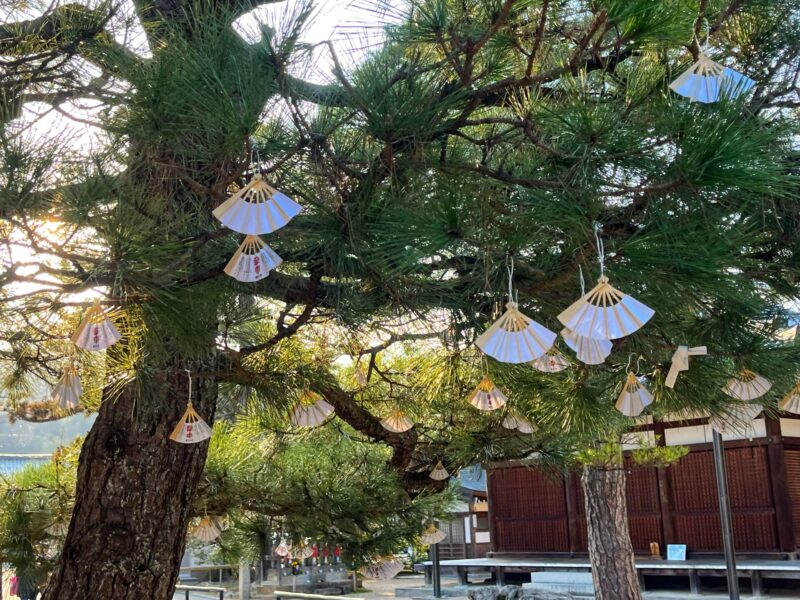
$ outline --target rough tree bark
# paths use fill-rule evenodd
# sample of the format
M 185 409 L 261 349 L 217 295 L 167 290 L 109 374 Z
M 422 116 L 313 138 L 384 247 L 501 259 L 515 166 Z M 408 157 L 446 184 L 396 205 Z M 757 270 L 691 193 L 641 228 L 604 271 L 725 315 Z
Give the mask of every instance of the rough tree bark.
M 588 546 L 592 569 L 596 600 L 641 600 L 641 593 L 636 571 L 633 549 L 630 541 L 625 490 L 625 474 L 622 467 L 603 467 L 585 466 L 582 477 L 588 532 Z
M 192 513 L 192 500 L 204 466 L 208 444 L 182 445 L 168 440 L 169 434 L 184 412 L 188 393 L 188 377 L 181 364 L 174 364 L 159 375 L 148 396 L 147 407 L 138 406 L 132 383 L 116 398 L 105 399 L 81 451 L 74 509 L 65 546 L 43 597 L 47 600 L 166 600 L 172 599 L 185 544 L 185 532 Z M 210 424 L 216 401 L 215 382 L 194 378 L 194 407 Z

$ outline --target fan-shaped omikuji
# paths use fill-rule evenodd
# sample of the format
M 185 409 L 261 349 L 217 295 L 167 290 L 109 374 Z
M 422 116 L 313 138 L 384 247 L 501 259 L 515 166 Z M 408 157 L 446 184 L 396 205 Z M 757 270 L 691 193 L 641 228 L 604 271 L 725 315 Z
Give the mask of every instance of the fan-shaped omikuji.
M 531 361 L 531 365 L 536 369 L 542 372 L 551 373 L 561 372 L 570 366 L 569 361 L 559 352 L 555 348 L 551 348 L 543 357 Z
M 319 395 L 309 391 L 303 393 L 299 403 L 293 408 L 291 418 L 294 425 L 298 427 L 315 427 L 324 424 L 331 417 L 334 412 L 334 407 L 326 401 Z
M 565 327 L 561 332 L 562 337 L 569 348 L 576 352 L 576 357 L 582 362 L 588 365 L 595 365 L 602 364 L 611 353 L 613 345 L 611 341 L 603 339 L 596 339 L 590 338 L 576 334 Z
M 309 545 L 305 543 L 299 543 L 297 544 L 293 544 L 289 549 L 289 555 L 293 558 L 304 560 L 311 557 L 314 553 L 313 548 Z
M 211 427 L 206 423 L 194 409 L 190 399 L 183 416 L 170 435 L 170 439 L 176 442 L 186 444 L 192 444 L 201 442 L 210 438 L 213 432 Z
M 48 534 L 54 537 L 64 537 L 67 535 L 69 526 L 69 521 L 61 517 L 59 517 L 54 520 L 52 524 L 45 529 Z
M 87 310 L 78 328 L 72 337 L 72 342 L 80 348 L 92 351 L 100 351 L 104 350 L 120 340 L 122 336 L 105 314 L 100 306 L 99 301 L 95 301 L 92 307 Z
M 74 362 L 71 362 L 65 369 L 61 377 L 52 391 L 52 401 L 60 406 L 63 410 L 74 410 L 79 406 L 82 389 L 80 378 L 77 372 Z
M 633 372 L 629 372 L 621 393 L 616 403 L 616 408 L 623 414 L 630 417 L 635 417 L 642 413 L 645 407 L 652 403 L 653 397 L 647 388 L 641 384 Z
M 707 355 L 707 349 L 705 346 L 690 348 L 687 346 L 679 346 L 673 355 L 671 361 L 671 366 L 665 381 L 665 387 L 674 388 L 679 372 L 689 370 L 689 356 Z
M 607 277 L 603 275 L 598 279 L 598 284 L 585 295 L 561 313 L 558 318 L 567 329 L 578 335 L 595 339 L 612 340 L 627 336 L 641 328 L 653 315 L 654 311 L 637 300 L 611 286 Z
M 449 476 L 448 472 L 441 461 L 438 461 L 436 465 L 429 475 L 430 478 L 439 481 L 447 479 Z
M 508 302 L 506 312 L 485 332 L 475 341 L 476 345 L 485 353 L 501 362 L 516 364 L 532 361 L 546 353 L 554 345 L 556 334 L 520 312 L 516 302 Z
M 285 540 L 281 539 L 279 543 L 273 552 L 278 556 L 283 557 L 288 556 L 290 552 L 289 547 Z
M 670 84 L 670 88 L 680 95 L 701 103 L 715 103 L 722 97 L 735 98 L 747 92 L 755 85 L 755 81 L 736 71 L 718 64 L 702 53 L 697 62 Z
M 746 434 L 752 426 L 752 421 L 763 411 L 763 406 L 756 403 L 750 403 L 728 407 L 727 414 L 714 416 L 709 419 L 709 426 L 722 434 L 727 433 L 735 433 Z
M 365 577 L 376 580 L 388 580 L 393 578 L 404 569 L 404 562 L 392 557 L 387 557 L 361 567 L 358 571 Z
M 192 531 L 191 535 L 199 541 L 208 543 L 218 538 L 221 533 L 220 529 L 212 518 L 206 515 L 201 519 L 199 523 Z
M 258 235 L 271 233 L 286 225 L 292 218 L 301 212 L 302 207 L 284 194 L 276 190 L 267 184 L 260 173 L 256 173 L 250 182 L 213 211 L 214 216 L 229 228 L 237 232 L 249 235 Z
M 470 403 L 476 408 L 483 411 L 491 411 L 500 408 L 506 404 L 507 400 L 506 395 L 501 392 L 487 376 L 484 376 L 479 383 L 468 399 Z
M 509 411 L 502 421 L 502 426 L 507 429 L 512 430 L 516 430 L 524 434 L 531 434 L 536 431 L 536 427 L 528 420 L 513 411 Z
M 771 389 L 772 385 L 770 381 L 748 369 L 743 369 L 739 373 L 729 380 L 722 389 L 724 393 L 731 397 L 739 400 L 748 401 L 756 399 L 763 396 Z
M 408 417 L 399 408 L 394 410 L 385 418 L 381 421 L 381 425 L 387 430 L 394 433 L 401 433 L 409 430 L 414 426 L 414 422 Z
M 793 413 L 800 414 L 800 383 L 797 383 L 784 397 L 779 404 L 779 408 L 784 411 Z
M 258 281 L 268 276 L 271 271 L 282 264 L 282 260 L 259 236 L 247 235 L 224 269 L 225 273 L 239 281 L 248 283 Z
M 446 535 L 437 528 L 434 524 L 430 524 L 422 535 L 420 540 L 423 544 L 430 545 L 437 544 L 445 539 Z

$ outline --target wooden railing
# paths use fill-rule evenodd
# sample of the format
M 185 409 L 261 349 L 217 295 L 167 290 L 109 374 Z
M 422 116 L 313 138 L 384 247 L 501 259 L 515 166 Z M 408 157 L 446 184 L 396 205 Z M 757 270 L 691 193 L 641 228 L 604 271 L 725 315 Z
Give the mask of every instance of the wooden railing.
M 219 594 L 219 600 L 224 600 L 225 588 L 217 587 L 195 586 L 176 585 L 176 592 L 185 592 L 185 600 L 192 600 L 190 595 L 192 591 L 203 592 L 207 594 Z

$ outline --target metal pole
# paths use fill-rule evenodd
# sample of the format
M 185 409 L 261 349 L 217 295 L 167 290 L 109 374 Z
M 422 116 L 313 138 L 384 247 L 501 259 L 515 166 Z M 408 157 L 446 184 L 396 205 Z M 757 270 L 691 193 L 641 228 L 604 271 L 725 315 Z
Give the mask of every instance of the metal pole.
M 739 590 L 736 566 L 730 502 L 727 483 L 723 440 L 721 434 L 714 429 L 712 435 L 715 467 L 720 510 L 721 525 L 726 565 L 726 571 L 729 596 L 730 600 L 739 600 Z
M 438 598 L 442 598 L 441 583 L 440 561 L 439 550 L 439 543 L 430 545 L 432 565 L 432 571 L 433 593 L 434 597 Z

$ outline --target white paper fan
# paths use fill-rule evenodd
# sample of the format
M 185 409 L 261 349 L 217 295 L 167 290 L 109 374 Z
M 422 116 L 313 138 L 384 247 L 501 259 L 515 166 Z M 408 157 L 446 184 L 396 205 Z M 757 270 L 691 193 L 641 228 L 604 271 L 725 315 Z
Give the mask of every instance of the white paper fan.
M 504 418 L 502 422 L 502 426 L 507 429 L 516 430 L 524 434 L 531 434 L 535 432 L 537 428 L 529 421 L 517 413 L 509 411 Z
M 194 527 L 191 534 L 195 539 L 206 543 L 211 542 L 219 537 L 221 532 L 212 518 L 208 516 L 204 516 L 200 521 L 198 525 Z
M 293 544 L 293 545 L 289 547 L 289 555 L 293 558 L 300 560 L 304 560 L 311 557 L 313 554 L 313 548 L 307 544 L 303 543 Z
M 301 400 L 294 408 L 292 412 L 291 419 L 294 425 L 298 427 L 315 427 L 324 424 L 331 416 L 334 412 L 334 407 L 317 394 L 307 391 L 301 396 Z
M 52 391 L 52 401 L 57 404 L 63 409 L 69 411 L 76 409 L 79 405 L 82 392 L 81 382 L 74 363 L 72 361 L 65 369 L 61 377 Z
M 102 351 L 117 342 L 121 339 L 121 335 L 103 312 L 97 300 L 94 305 L 87 310 L 78 328 L 72 337 L 72 342 L 77 346 L 84 349 L 92 351 Z
M 711 428 L 721 433 L 736 432 L 742 434 L 746 434 L 752 427 L 752 421 L 763 411 L 763 406 L 756 403 L 749 403 L 728 407 L 727 414 L 716 415 L 710 418 L 708 423 Z
M 510 302 L 506 304 L 507 310 L 491 327 L 478 338 L 475 343 L 484 353 L 502 362 L 517 364 L 531 361 L 545 354 L 555 343 L 556 334 L 521 313 L 516 302 Z
M 385 418 L 381 421 L 381 425 L 387 430 L 394 433 L 401 433 L 409 430 L 414 426 L 414 422 L 410 418 L 406 416 L 404 412 L 399 409 L 395 409 Z
M 724 393 L 731 397 L 739 400 L 748 401 L 756 399 L 763 396 L 771 389 L 772 385 L 767 379 L 747 369 L 743 369 L 737 375 L 730 379 L 722 389 Z
M 403 570 L 405 566 L 403 562 L 393 557 L 388 557 L 372 563 L 365 565 L 358 570 L 365 577 L 376 580 L 388 580 L 393 578 Z
M 241 282 L 255 282 L 268 276 L 271 271 L 282 264 L 282 260 L 259 236 L 247 235 L 224 269 L 225 273 Z
M 494 384 L 488 377 L 484 376 L 468 399 L 471 404 L 478 409 L 484 411 L 491 411 L 500 408 L 506 404 L 508 398 Z
M 797 414 L 800 414 L 800 383 L 797 383 L 784 397 L 779 404 L 779 408 L 784 411 Z
M 680 95 L 701 103 L 711 103 L 716 102 L 722 97 L 735 98 L 747 92 L 755 85 L 755 81 L 732 69 L 723 66 L 713 61 L 704 54 L 701 54 L 698 61 L 668 86 Z
M 549 373 L 555 373 L 560 372 L 568 368 L 570 365 L 569 361 L 559 352 L 552 347 L 545 355 L 535 360 L 531 361 L 531 365 L 536 369 L 542 372 Z
M 302 207 L 287 196 L 268 185 L 261 175 L 256 173 L 250 182 L 213 211 L 214 216 L 230 229 L 248 235 L 257 235 L 271 233 L 286 225 L 292 218 L 301 212 Z
M 194 409 L 191 401 L 189 401 L 185 413 L 170 435 L 170 439 L 176 442 L 186 444 L 192 444 L 201 442 L 210 438 L 213 432 L 211 427 L 206 423 Z
M 633 372 L 629 372 L 621 393 L 616 403 L 616 408 L 623 414 L 630 417 L 635 417 L 642 413 L 645 407 L 651 404 L 654 399 L 648 389 L 641 383 Z
M 429 475 L 431 479 L 439 481 L 447 479 L 449 476 L 448 472 L 441 461 L 438 461 L 436 465 Z
M 281 557 L 285 557 L 289 555 L 290 551 L 289 547 L 285 540 L 281 539 L 274 551 L 276 555 Z
M 611 341 L 603 339 L 594 339 L 578 335 L 564 327 L 561 332 L 562 337 L 569 348 L 576 352 L 576 357 L 582 362 L 589 365 L 593 365 L 602 364 L 611 353 L 613 345 Z
M 627 336 L 641 328 L 653 315 L 654 311 L 629 295 L 623 293 L 610 285 L 608 278 L 603 275 L 598 279 L 598 284 L 585 295 L 561 313 L 558 318 L 567 329 L 578 335 L 594 339 L 611 340 Z
M 57 517 L 50 526 L 48 526 L 45 530 L 48 534 L 54 537 L 64 537 L 67 535 L 69 526 L 69 521 L 61 517 Z
M 428 545 L 436 544 L 442 541 L 446 538 L 446 535 L 442 532 L 434 525 L 430 524 L 422 535 L 420 540 L 423 544 Z

